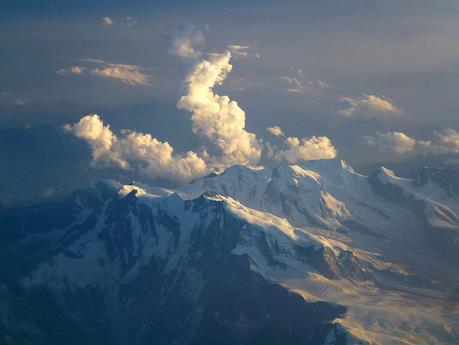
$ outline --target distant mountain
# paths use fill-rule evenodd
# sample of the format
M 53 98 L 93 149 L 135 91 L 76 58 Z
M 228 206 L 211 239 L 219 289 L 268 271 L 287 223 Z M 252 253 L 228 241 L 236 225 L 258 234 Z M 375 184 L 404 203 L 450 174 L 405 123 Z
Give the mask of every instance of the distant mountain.
M 206 177 L 177 190 L 120 184 L 110 180 L 100 182 L 92 188 L 78 191 L 63 202 L 0 211 L 1 242 L 0 311 L 0 344 L 376 344 L 452 344 L 458 340 L 459 308 L 454 293 L 459 281 L 459 194 L 458 170 L 450 169 L 424 169 L 413 179 L 399 178 L 383 167 L 368 177 L 357 173 L 345 161 L 325 160 L 261 170 L 235 166 L 218 175 Z

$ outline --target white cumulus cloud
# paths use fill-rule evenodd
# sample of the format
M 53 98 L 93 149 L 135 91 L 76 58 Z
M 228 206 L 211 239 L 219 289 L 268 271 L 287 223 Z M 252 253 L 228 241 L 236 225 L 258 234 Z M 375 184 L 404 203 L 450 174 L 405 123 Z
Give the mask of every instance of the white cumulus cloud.
M 328 137 L 322 136 L 317 137 L 315 136 L 311 136 L 313 137 L 300 139 L 296 137 L 289 137 L 284 141 L 287 146 L 286 149 L 277 151 L 274 156 L 277 161 L 285 161 L 290 164 L 294 164 L 299 162 L 318 159 L 331 159 L 336 157 L 337 153 L 332 143 Z
M 209 172 L 209 168 L 203 159 L 190 150 L 184 155 L 174 154 L 174 148 L 167 142 L 162 142 L 148 134 L 127 130 L 122 130 L 119 136 L 115 135 L 108 125 L 104 124 L 101 118 L 96 114 L 85 115 L 78 123 L 72 125 L 68 124 L 63 129 L 86 141 L 92 149 L 93 161 L 93 166 L 104 165 L 113 165 L 125 170 L 133 170 L 152 180 L 159 178 L 180 182 L 188 182 Z
M 365 142 L 369 145 L 376 148 L 380 151 L 384 153 L 388 153 L 403 154 L 411 152 L 415 150 L 417 144 L 416 140 L 401 132 L 392 131 L 384 133 L 377 132 L 373 135 L 369 135 L 364 137 Z
M 346 97 L 342 98 L 342 101 L 348 104 L 348 107 L 339 111 L 339 114 L 348 117 L 354 116 L 358 113 L 365 113 L 362 115 L 367 115 L 368 111 L 381 113 L 398 115 L 401 114 L 401 110 L 396 107 L 392 102 L 380 96 L 364 94 L 361 98 L 356 98 Z
M 439 143 L 437 151 L 439 151 L 445 153 L 459 153 L 459 132 L 453 129 L 444 129 L 446 130 L 434 132 L 436 133 L 435 134 L 439 140 L 441 142 Z

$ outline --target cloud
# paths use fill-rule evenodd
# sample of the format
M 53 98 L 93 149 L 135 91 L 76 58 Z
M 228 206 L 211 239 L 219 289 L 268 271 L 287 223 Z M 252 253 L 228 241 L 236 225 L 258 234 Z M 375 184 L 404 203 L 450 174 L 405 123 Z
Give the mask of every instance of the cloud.
M 183 58 L 196 58 L 200 57 L 202 53 L 194 47 L 201 44 L 205 41 L 204 34 L 193 25 L 187 23 L 181 25 L 174 31 L 165 36 L 169 46 L 169 53 Z
M 151 85 L 150 81 L 150 77 L 142 72 L 140 66 L 135 65 L 123 64 L 108 64 L 108 65 L 93 69 L 90 72 L 90 74 L 96 76 L 108 79 L 115 79 L 120 81 L 125 84 L 134 86 L 137 85 L 142 85 L 146 86 Z
M 330 86 L 324 81 L 320 80 L 305 80 L 304 72 L 300 69 L 296 70 L 296 71 L 294 76 L 282 76 L 281 79 L 287 82 L 289 86 L 286 90 L 287 92 L 303 94 L 309 89 L 326 89 Z
M 18 98 L 15 100 L 15 104 L 20 106 L 24 106 L 28 104 L 29 102 L 29 100 L 25 98 Z
M 280 150 L 258 139 L 255 134 L 246 130 L 246 114 L 236 101 L 232 100 L 227 96 L 215 93 L 214 88 L 224 82 L 233 67 L 230 63 L 232 55 L 229 50 L 222 53 L 203 54 L 195 49 L 194 45 L 204 40 L 192 25 L 184 25 L 169 37 L 171 45 L 170 53 L 180 56 L 188 62 L 193 58 L 193 63 L 185 79 L 185 91 L 177 103 L 177 108 L 191 112 L 192 131 L 203 139 L 204 144 L 198 153 L 189 150 L 185 155 L 175 154 L 172 146 L 167 142 L 161 142 L 149 134 L 124 129 L 117 135 L 95 114 L 86 115 L 73 125 L 66 125 L 65 129 L 88 143 L 92 149 L 92 166 L 116 166 L 124 170 L 136 171 L 151 180 L 159 178 L 181 182 L 186 182 L 211 172 L 218 171 L 236 164 L 258 167 L 262 154 L 269 159 L 293 163 L 313 159 L 335 158 L 336 151 L 328 137 L 315 137 L 299 139 L 295 137 L 288 137 L 285 141 L 286 149 Z M 119 69 L 113 70 L 115 66 L 132 66 L 109 64 L 100 60 L 86 59 L 85 62 L 102 65 L 95 69 L 88 69 L 88 74 L 119 79 L 130 82 Z M 278 125 L 267 128 L 274 136 L 284 136 L 282 129 Z M 232 47 L 233 50 L 244 51 L 246 46 Z
M 396 132 L 392 131 L 392 132 L 381 133 L 377 132 L 373 135 L 369 135 L 364 137 L 364 141 L 369 145 L 376 148 L 380 151 L 384 153 L 399 154 L 404 154 L 409 153 L 415 150 L 417 143 L 418 142 L 414 139 L 401 132 Z
M 112 79 L 117 80 L 124 84 L 133 86 L 140 85 L 147 86 L 151 85 L 150 76 L 144 73 L 143 68 L 137 65 L 110 63 L 102 60 L 92 59 L 86 59 L 82 60 L 92 64 L 97 64 L 97 67 L 77 66 L 72 66 L 66 69 L 59 69 L 56 73 L 63 76 L 76 75 L 89 75 L 106 79 Z
M 92 114 L 84 116 L 78 123 L 72 125 L 68 124 L 63 127 L 68 132 L 72 132 L 75 136 L 88 142 L 92 150 L 93 160 L 93 164 L 116 162 L 120 167 L 125 168 L 127 167 L 127 163 L 121 159 L 118 155 L 111 150 L 117 139 L 111 130 L 109 125 L 104 125 L 104 124 L 98 114 Z
M 277 137 L 281 137 L 285 136 L 285 135 L 282 129 L 278 126 L 274 126 L 272 127 L 268 127 L 267 130 L 268 132 Z
M 291 86 L 286 89 L 287 92 L 296 93 L 303 93 L 306 91 L 305 82 L 295 77 L 282 76 L 281 79 L 287 81 L 287 83 Z
M 318 137 L 312 136 L 313 137 L 300 139 L 296 137 L 289 137 L 284 141 L 287 146 L 287 149 L 278 151 L 273 157 L 278 161 L 285 161 L 291 164 L 309 160 L 322 159 L 331 159 L 336 157 L 337 153 L 332 143 L 328 137 L 322 136 Z
M 133 19 L 135 18 L 131 16 L 127 16 L 125 19 L 127 24 L 129 27 L 133 27 L 137 23 L 135 19 Z
M 179 99 L 178 108 L 190 111 L 192 115 L 193 132 L 208 140 L 217 151 L 217 157 L 214 157 L 214 165 L 223 167 L 235 164 L 256 165 L 261 157 L 261 146 L 254 133 L 246 132 L 245 127 L 245 113 L 236 102 L 231 100 L 228 96 L 221 96 L 215 93 L 213 88 L 223 82 L 233 67 L 230 63 L 231 53 L 227 51 L 220 54 L 211 54 L 206 58 L 196 64 L 186 78 L 187 87 L 186 94 Z
M 151 180 L 158 178 L 179 182 L 188 182 L 209 172 L 209 168 L 203 159 L 190 150 L 184 155 L 174 154 L 174 148 L 167 142 L 161 142 L 149 134 L 126 130 L 122 130 L 119 137 L 113 133 L 109 125 L 105 125 L 98 114 L 89 114 L 80 119 L 78 123 L 64 126 L 65 130 L 86 141 L 91 146 L 93 159 L 92 163 L 93 167 L 104 166 L 116 166 L 124 170 L 132 170 Z
M 320 80 L 316 80 L 314 81 L 307 81 L 307 84 L 312 87 L 317 88 L 325 89 L 329 88 L 329 84 L 328 86 L 327 82 Z
M 249 58 L 258 59 L 261 57 L 259 52 L 255 52 L 251 51 L 251 47 L 247 45 L 233 44 L 232 45 L 228 45 L 228 50 L 233 54 L 231 55 L 237 58 Z
M 59 69 L 56 73 L 63 76 L 67 76 L 71 74 L 80 75 L 81 75 L 87 72 L 88 69 L 86 67 L 82 66 L 71 66 L 70 68 L 66 69 Z
M 103 24 L 108 25 L 109 25 L 109 26 L 114 24 L 113 20 L 109 17 L 108 16 L 100 18 L 102 19 Z
M 345 97 L 340 100 L 349 104 L 349 107 L 345 109 L 339 111 L 339 114 L 348 117 L 354 116 L 358 111 L 369 111 L 397 115 L 401 114 L 401 110 L 399 109 L 390 101 L 384 98 L 377 96 L 364 94 L 362 98 L 357 98 Z
M 459 153 L 459 132 L 453 129 L 445 129 L 445 130 L 434 132 L 435 136 L 439 139 L 440 143 L 440 144 L 436 146 L 437 148 L 436 150 L 441 153 Z
M 396 132 L 376 133 L 373 135 L 368 135 L 363 138 L 366 143 L 371 146 L 377 148 L 380 152 L 390 154 L 426 153 L 438 155 L 447 154 L 459 154 L 459 132 L 453 129 L 446 129 L 441 131 L 435 131 L 433 140 L 423 140 L 412 138 L 401 132 Z

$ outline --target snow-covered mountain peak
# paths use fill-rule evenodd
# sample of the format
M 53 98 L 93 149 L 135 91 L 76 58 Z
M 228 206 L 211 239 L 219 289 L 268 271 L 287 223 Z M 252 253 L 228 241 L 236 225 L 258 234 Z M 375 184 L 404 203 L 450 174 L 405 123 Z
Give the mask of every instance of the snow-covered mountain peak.
M 358 174 L 347 162 L 341 159 L 336 158 L 332 159 L 326 159 L 312 160 L 297 164 L 305 169 L 311 170 L 323 175 L 334 174 L 346 173 L 353 174 Z
M 391 170 L 383 166 L 377 170 L 373 175 L 377 177 L 380 182 L 385 183 L 392 182 L 395 180 L 402 180 L 402 178 L 397 177 L 395 173 Z

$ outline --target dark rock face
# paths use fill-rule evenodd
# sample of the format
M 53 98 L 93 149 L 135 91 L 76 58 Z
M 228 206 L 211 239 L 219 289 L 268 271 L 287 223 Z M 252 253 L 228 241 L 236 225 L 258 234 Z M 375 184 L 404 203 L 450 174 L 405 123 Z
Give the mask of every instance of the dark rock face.
M 417 174 L 414 181 L 415 185 L 422 186 L 426 184 L 430 181 L 436 184 L 442 188 L 449 196 L 459 195 L 459 168 L 455 167 L 448 167 L 436 168 L 426 167 L 420 170 Z
M 332 334 L 336 345 L 346 343 L 346 335 L 333 324 L 333 320 L 344 315 L 347 308 L 323 302 L 308 303 L 300 296 L 266 279 L 250 268 L 250 258 L 246 255 L 238 255 L 231 253 L 249 224 L 227 212 L 222 202 L 211 200 L 204 197 L 184 202 L 184 210 L 198 216 L 196 224 L 183 224 L 187 219 L 181 219 L 166 207 L 157 206 L 157 211 L 138 201 L 133 191 L 123 198 L 103 183 L 91 189 L 78 192 L 63 203 L 25 209 L 0 211 L 0 250 L 2 254 L 0 284 L 0 344 L 187 344 L 201 345 L 222 344 L 324 344 L 327 335 Z M 84 284 L 54 276 L 52 281 L 45 281 L 38 285 L 25 287 L 22 280 L 42 264 L 54 265 L 54 259 L 59 256 L 72 263 L 72 267 L 85 272 L 91 276 L 97 275 L 101 267 L 112 274 L 110 282 L 101 277 L 100 283 Z M 88 264 L 86 247 L 75 244 L 85 238 L 103 248 L 103 260 Z M 153 252 L 145 263 L 138 265 L 148 251 L 145 239 L 158 246 L 166 246 L 166 255 L 157 255 Z M 186 243 L 182 239 L 184 225 L 191 227 Z

